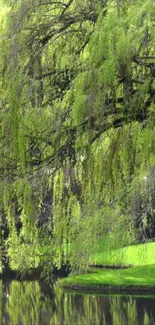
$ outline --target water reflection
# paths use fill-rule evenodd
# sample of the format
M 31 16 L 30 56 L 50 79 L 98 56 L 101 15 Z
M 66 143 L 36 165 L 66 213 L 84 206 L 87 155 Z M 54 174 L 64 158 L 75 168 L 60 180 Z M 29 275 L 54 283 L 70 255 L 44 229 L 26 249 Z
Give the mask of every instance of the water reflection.
M 155 324 L 155 296 L 146 297 L 116 296 L 108 296 L 89 294 L 75 294 L 65 293 L 55 285 L 50 287 L 41 282 L 35 281 L 28 281 L 22 282 L 14 280 L 10 282 L 0 280 L 0 324 L 3 325 L 132 325 L 151 325 Z

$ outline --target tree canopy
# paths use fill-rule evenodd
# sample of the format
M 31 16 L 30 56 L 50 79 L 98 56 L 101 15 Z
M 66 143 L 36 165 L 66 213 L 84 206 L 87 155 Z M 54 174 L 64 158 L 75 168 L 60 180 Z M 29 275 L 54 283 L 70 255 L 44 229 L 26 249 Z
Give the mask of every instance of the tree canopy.
M 155 139 L 154 135 L 155 75 L 155 5 L 153 0 L 137 1 L 119 0 L 64 0 L 60 1 L 30 0 L 26 1 L 1 0 L 0 26 L 1 31 L 0 44 L 1 51 L 0 66 L 0 178 L 1 186 L 0 211 L 1 245 L 7 248 L 11 269 L 22 270 L 40 266 L 47 254 L 50 265 L 59 268 L 64 264 L 69 263 L 73 269 L 87 265 L 101 238 L 108 239 L 108 245 L 125 245 L 155 237 Z

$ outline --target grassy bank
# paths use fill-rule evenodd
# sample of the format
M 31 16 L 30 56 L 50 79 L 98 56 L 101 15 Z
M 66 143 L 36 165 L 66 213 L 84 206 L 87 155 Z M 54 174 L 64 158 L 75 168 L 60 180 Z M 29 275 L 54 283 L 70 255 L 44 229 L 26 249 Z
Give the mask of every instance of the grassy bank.
M 131 291 L 131 292 L 135 291 L 139 292 L 140 291 L 155 292 L 155 265 L 151 265 L 147 266 L 142 266 L 134 267 L 127 269 L 120 269 L 116 270 L 106 269 L 96 269 L 91 273 L 75 276 L 74 276 L 59 280 L 59 285 L 64 288 L 72 289 L 77 290 L 77 289 L 90 290 L 100 291 L 104 292 L 115 291 L 122 291 L 126 292 Z
M 98 251 L 91 259 L 90 264 L 93 265 L 116 266 L 133 266 L 126 269 L 103 269 L 91 268 L 90 273 L 71 277 L 63 279 L 59 281 L 59 285 L 65 288 L 74 289 L 91 290 L 95 290 L 104 292 L 115 291 L 119 292 L 124 291 L 128 292 L 139 291 L 155 292 L 155 242 L 131 246 L 130 246 L 114 250 L 104 250 L 101 244 Z
M 109 250 L 102 247 L 102 241 L 99 245 L 99 249 L 98 250 L 90 260 L 90 264 L 95 265 L 108 265 L 112 266 L 117 265 L 121 266 L 125 265 L 136 266 L 150 265 L 155 264 L 155 242 L 152 242 L 144 244 L 130 246 L 114 250 Z

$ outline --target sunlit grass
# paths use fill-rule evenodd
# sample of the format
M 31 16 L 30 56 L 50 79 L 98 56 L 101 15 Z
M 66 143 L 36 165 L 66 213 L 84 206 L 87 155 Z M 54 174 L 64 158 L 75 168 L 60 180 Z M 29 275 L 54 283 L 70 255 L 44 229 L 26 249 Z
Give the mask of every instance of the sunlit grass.
M 123 269 L 92 269 L 91 273 L 74 276 L 64 279 L 63 279 L 58 283 L 62 286 L 69 287 L 69 288 L 76 287 L 83 288 L 81 287 L 90 288 L 103 286 L 113 286 L 122 288 L 131 287 L 148 287 L 155 286 L 155 243 L 150 243 L 135 245 L 122 248 L 114 250 L 108 250 L 105 246 L 103 250 L 103 245 L 100 245 L 100 249 L 92 258 L 91 263 L 92 265 L 123 266 L 132 266 L 131 268 Z
M 129 265 L 138 266 L 155 264 L 155 242 L 151 242 L 151 243 L 142 244 L 130 246 L 114 250 L 102 249 L 102 245 L 100 248 L 98 252 L 92 256 L 91 260 L 91 264 L 98 265 L 102 264 L 105 265 Z
M 60 286 L 71 287 L 79 286 L 80 287 L 84 286 L 90 287 L 88 286 L 94 287 L 107 285 L 112 286 L 124 287 L 135 286 L 143 286 L 143 287 L 147 286 L 152 287 L 150 286 L 155 286 L 155 265 L 150 265 L 148 266 L 143 266 L 133 267 L 128 269 L 124 269 L 114 270 L 108 269 L 96 270 L 96 273 L 86 274 L 75 276 L 70 277 L 60 280 L 59 283 Z

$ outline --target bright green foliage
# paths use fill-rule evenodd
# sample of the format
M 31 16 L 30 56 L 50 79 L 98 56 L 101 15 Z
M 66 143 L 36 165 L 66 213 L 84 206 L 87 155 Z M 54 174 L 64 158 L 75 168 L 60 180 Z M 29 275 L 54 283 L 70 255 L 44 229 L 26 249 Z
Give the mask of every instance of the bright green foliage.
M 138 1 L 111 1 L 69 0 L 50 2 L 30 1 L 0 2 L 1 10 L 0 18 L 1 30 L 0 46 L 1 50 L 0 69 L 0 160 L 1 182 L 0 217 L 4 237 L 2 245 L 6 245 L 12 269 L 27 269 L 39 266 L 42 254 L 48 254 L 50 258 L 50 269 L 54 266 L 58 268 L 69 262 L 73 269 L 84 268 L 89 264 L 90 257 L 96 252 L 100 238 L 109 238 L 110 248 L 117 245 L 119 247 L 154 237 L 155 232 L 154 167 L 155 162 L 154 111 L 155 86 L 154 81 L 154 61 L 155 35 L 154 19 L 155 7 L 152 0 Z

